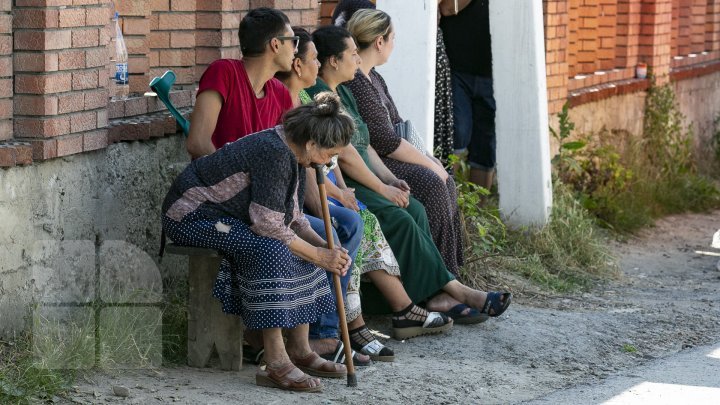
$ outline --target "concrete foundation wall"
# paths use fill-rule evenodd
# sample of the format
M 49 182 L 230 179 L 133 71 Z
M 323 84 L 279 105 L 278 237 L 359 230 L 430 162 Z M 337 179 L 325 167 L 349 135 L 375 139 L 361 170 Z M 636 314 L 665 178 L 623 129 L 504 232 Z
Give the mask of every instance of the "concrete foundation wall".
M 160 237 L 160 205 L 171 182 L 189 161 L 184 148 L 184 139 L 179 135 L 152 141 L 113 144 L 106 149 L 52 160 L 27 166 L 0 169 L 0 336 L 9 336 L 28 327 L 28 316 L 31 302 L 38 294 L 38 266 L 33 261 L 32 249 L 41 241 L 86 241 L 100 252 L 111 241 L 120 241 L 138 247 L 156 261 Z M 73 272 L 73 277 L 60 277 L 53 288 L 60 290 L 77 288 L 78 285 L 88 284 L 87 273 Z M 187 268 L 185 259 L 167 255 L 159 267 L 164 276 L 171 271 L 182 272 Z M 68 266 L 86 267 L 75 263 Z
M 595 133 L 602 130 L 623 129 L 633 134 L 638 135 L 642 133 L 645 106 L 646 92 L 639 92 L 630 94 L 613 97 L 575 107 L 570 110 L 570 120 L 575 123 L 575 135 Z M 676 82 L 673 85 L 680 112 L 686 117 L 685 125 L 690 125 L 695 136 L 695 146 L 701 148 L 706 146 L 714 131 L 714 121 L 720 114 L 720 72 Z M 551 119 L 551 124 L 556 130 L 559 123 L 555 114 Z M 552 139 L 551 147 L 553 156 L 557 151 L 557 142 Z

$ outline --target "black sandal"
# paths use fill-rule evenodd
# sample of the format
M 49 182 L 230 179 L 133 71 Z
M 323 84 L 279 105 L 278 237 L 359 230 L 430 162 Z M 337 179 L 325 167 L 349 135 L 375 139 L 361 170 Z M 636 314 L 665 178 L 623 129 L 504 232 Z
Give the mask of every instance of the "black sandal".
M 444 314 L 437 312 L 430 312 L 411 303 L 407 308 L 393 314 L 392 322 L 393 330 L 393 337 L 398 340 L 401 340 L 424 335 L 443 333 L 453 327 L 453 319 Z
M 337 344 L 336 349 L 332 352 L 323 354 L 319 354 L 321 358 L 338 363 L 343 364 L 345 363 L 345 359 L 344 344 L 340 339 Z M 372 365 L 372 359 L 365 361 L 359 361 L 357 354 L 353 349 L 352 353 L 353 357 L 353 366 L 363 367 Z
M 350 338 L 350 342 L 352 349 L 362 354 L 369 356 L 373 361 L 392 362 L 396 359 L 393 350 L 379 342 L 372 334 L 365 324 L 360 327 L 353 330 L 349 331 Z
M 486 314 L 487 314 L 491 317 L 497 317 L 503 314 L 511 302 L 512 298 L 512 294 L 508 292 L 503 293 L 497 292 L 487 292 L 487 297 L 484 305 L 480 312 Z M 491 315 L 490 310 L 494 311 Z

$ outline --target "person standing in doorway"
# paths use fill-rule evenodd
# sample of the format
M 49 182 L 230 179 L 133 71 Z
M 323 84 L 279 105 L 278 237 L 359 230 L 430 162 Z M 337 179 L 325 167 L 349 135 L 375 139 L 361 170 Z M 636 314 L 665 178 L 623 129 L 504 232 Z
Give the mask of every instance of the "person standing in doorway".
M 451 65 L 454 121 L 454 141 L 455 153 L 459 155 L 467 154 L 467 159 L 470 166 L 470 181 L 488 189 L 492 187 L 496 161 L 495 104 L 493 89 L 491 41 L 489 22 L 489 0 L 442 0 L 440 4 L 441 21 L 440 26 L 443 32 L 446 50 Z

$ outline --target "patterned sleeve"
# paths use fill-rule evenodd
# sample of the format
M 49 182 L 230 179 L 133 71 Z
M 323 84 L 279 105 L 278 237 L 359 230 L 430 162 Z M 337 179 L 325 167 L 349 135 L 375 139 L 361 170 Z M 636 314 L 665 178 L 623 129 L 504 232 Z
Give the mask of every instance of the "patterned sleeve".
M 285 204 L 288 190 L 291 186 L 293 172 L 289 154 L 269 146 L 262 154 L 262 159 L 256 159 L 250 166 L 250 181 L 251 185 L 249 213 L 251 224 L 250 228 L 258 235 L 277 239 L 288 245 L 298 236 L 286 225 Z
M 306 172 L 304 168 L 300 168 L 298 176 L 298 185 L 296 193 L 294 197 L 294 204 L 293 221 L 290 226 L 295 233 L 299 235 L 311 227 L 309 220 L 306 217 L 304 213 L 300 208 L 304 206 L 304 192 L 305 188 Z
M 401 138 L 395 133 L 394 126 L 390 119 L 388 112 L 374 87 L 364 76 L 362 72 L 358 71 L 354 79 L 346 84 L 356 100 L 359 112 L 363 120 L 367 124 L 370 138 L 370 144 L 377 152 L 381 156 L 385 156 L 395 151 L 399 146 L 401 142 Z

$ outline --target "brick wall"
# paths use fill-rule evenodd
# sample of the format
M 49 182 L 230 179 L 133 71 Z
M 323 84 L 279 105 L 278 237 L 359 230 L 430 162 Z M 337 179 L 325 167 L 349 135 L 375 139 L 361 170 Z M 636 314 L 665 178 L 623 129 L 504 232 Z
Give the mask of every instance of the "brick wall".
M 139 140 L 176 133 L 177 127 L 161 103 L 153 97 L 143 97 L 151 78 L 171 69 L 177 74 L 176 91 L 170 95 L 174 104 L 187 114 L 191 111 L 196 85 L 208 64 L 219 58 L 240 58 L 238 27 L 241 19 L 249 9 L 263 6 L 281 9 L 287 14 L 292 24 L 312 28 L 318 23 L 318 0 L 14 0 L 0 0 L 0 168 L 105 148 L 111 142 Z M 110 19 L 116 7 L 121 19 L 121 27 L 128 49 L 131 98 L 124 101 L 109 101 L 113 90 L 111 57 L 115 52 L 110 40 L 115 31 Z

